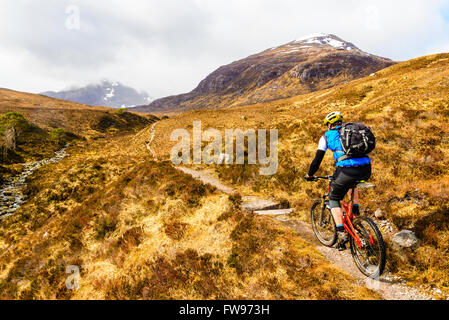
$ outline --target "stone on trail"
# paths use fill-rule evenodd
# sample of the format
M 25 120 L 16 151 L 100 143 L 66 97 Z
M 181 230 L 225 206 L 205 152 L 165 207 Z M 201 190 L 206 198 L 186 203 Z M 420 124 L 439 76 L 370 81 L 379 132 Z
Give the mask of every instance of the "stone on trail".
M 404 230 L 394 235 L 392 247 L 393 249 L 398 250 L 405 249 L 403 248 L 408 248 L 413 250 L 418 248 L 420 246 L 420 242 L 421 242 L 416 236 L 414 232 L 408 230 Z
M 284 209 L 272 210 L 268 210 L 254 211 L 255 214 L 262 215 L 277 216 L 282 215 L 286 215 L 290 214 L 294 212 L 294 209 L 292 208 L 288 209 Z
M 381 209 L 377 209 L 375 212 L 375 217 L 378 219 L 383 219 L 384 217 L 383 211 Z
M 256 211 L 273 210 L 281 209 L 281 205 L 278 203 L 271 200 L 259 199 L 261 198 L 253 197 L 243 197 L 242 209 L 243 211 L 252 212 Z

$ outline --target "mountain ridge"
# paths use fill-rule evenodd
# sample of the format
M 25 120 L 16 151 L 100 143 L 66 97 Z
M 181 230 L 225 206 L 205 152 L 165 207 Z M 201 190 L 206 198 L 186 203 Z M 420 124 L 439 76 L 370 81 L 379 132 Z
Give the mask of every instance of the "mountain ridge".
M 171 112 L 199 109 L 223 108 L 257 103 L 285 98 L 329 88 L 335 85 L 363 77 L 394 64 L 392 60 L 380 57 L 364 52 L 353 44 L 331 34 L 318 34 L 311 37 L 301 38 L 280 46 L 274 47 L 220 67 L 203 79 L 194 90 L 188 93 L 158 99 L 147 105 L 136 107 L 133 111 L 148 112 Z

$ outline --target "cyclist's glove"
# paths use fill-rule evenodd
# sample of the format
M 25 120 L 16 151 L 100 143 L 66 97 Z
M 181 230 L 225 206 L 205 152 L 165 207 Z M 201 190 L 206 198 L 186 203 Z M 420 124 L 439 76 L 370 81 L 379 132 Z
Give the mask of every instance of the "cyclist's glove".
M 305 178 L 305 180 L 310 182 L 315 180 L 315 178 L 308 175 L 306 175 Z

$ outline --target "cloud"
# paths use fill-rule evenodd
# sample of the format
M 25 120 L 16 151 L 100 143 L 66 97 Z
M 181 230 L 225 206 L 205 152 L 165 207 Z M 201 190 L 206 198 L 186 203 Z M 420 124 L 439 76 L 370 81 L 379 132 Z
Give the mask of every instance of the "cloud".
M 82 85 L 105 77 L 117 80 L 158 97 L 190 91 L 208 74 L 220 66 L 277 45 L 283 44 L 306 34 L 320 32 L 333 33 L 369 52 L 397 60 L 404 60 L 441 50 L 445 51 L 449 42 L 449 24 L 445 2 L 437 0 L 361 1 L 350 0 L 344 1 L 321 0 L 311 1 L 283 0 L 108 0 L 89 1 L 85 0 L 48 0 L 42 1 L 17 0 L 0 2 L 0 29 L 8 31 L 0 33 L 0 87 L 35 92 L 58 90 L 71 85 Z M 79 12 L 79 29 L 76 24 Z

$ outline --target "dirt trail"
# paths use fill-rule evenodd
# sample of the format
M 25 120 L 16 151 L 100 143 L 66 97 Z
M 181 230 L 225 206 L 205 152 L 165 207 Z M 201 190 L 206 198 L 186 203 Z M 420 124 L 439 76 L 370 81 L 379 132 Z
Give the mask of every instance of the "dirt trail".
M 321 252 L 324 256 L 338 268 L 352 276 L 358 285 L 364 286 L 377 292 L 386 300 L 431 300 L 432 298 L 418 289 L 404 284 L 395 279 L 395 277 L 386 271 L 379 280 L 376 280 L 365 277 L 358 269 L 355 264 L 349 249 L 345 251 L 341 252 L 334 248 L 325 247 L 319 243 L 311 227 L 308 223 L 296 219 L 292 219 L 287 215 L 282 216 L 275 216 L 272 218 L 279 221 L 286 227 L 295 231 L 301 238 L 314 244 L 316 249 Z M 237 190 L 223 183 L 218 179 L 212 176 L 211 172 L 204 170 L 195 170 L 184 167 L 175 167 L 179 170 L 206 184 L 209 184 L 215 187 L 220 191 L 227 194 L 234 194 Z M 147 147 L 154 157 L 154 152 L 152 152 L 150 145 L 154 139 L 156 123 L 152 125 L 152 129 L 150 142 L 147 143 Z
M 194 170 L 184 167 L 177 167 L 175 168 L 185 173 L 190 175 L 196 179 L 206 184 L 210 184 L 216 188 L 220 191 L 227 194 L 234 194 L 236 191 L 232 188 L 224 184 L 216 178 L 212 177 L 210 173 L 204 170 L 200 171 Z
M 151 130 L 150 139 L 146 144 L 146 148 L 148 149 L 155 161 L 159 161 L 158 160 L 156 157 L 154 152 L 151 148 L 151 144 L 154 140 L 155 137 L 156 127 L 157 122 L 156 122 L 151 125 Z

